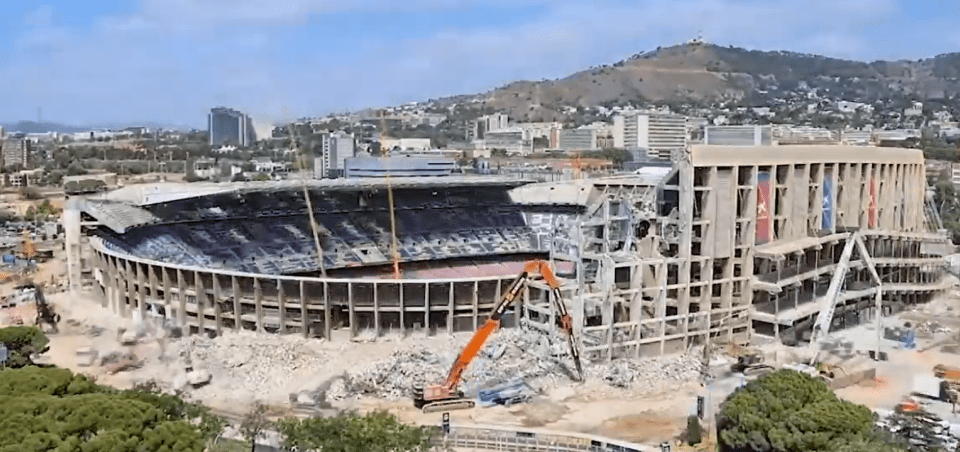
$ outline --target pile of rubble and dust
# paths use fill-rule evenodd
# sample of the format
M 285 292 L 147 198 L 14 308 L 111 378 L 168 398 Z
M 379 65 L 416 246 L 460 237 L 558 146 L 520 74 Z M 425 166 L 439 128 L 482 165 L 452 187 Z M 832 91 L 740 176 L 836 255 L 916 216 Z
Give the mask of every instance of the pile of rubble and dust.
M 292 383 L 297 374 L 315 374 L 320 372 L 327 361 L 327 357 L 310 347 L 307 339 L 293 336 L 275 336 L 244 332 L 224 334 L 213 339 L 200 336 L 185 337 L 175 343 L 180 360 L 186 367 L 209 374 L 212 380 L 211 385 L 197 391 L 216 391 L 226 388 L 235 393 L 259 394 L 266 388 L 279 391 Z
M 651 390 L 655 390 L 661 387 L 690 382 L 697 380 L 700 376 L 703 365 L 702 356 L 702 349 L 692 348 L 683 354 L 641 359 L 618 359 L 593 368 L 587 371 L 599 377 L 607 384 L 614 387 L 627 389 L 633 388 L 636 383 Z
M 460 389 L 469 394 L 508 381 L 523 380 L 542 390 L 573 381 L 574 365 L 570 356 L 566 337 L 554 332 L 547 333 L 528 329 L 513 328 L 499 331 L 480 352 L 464 373 Z M 412 397 L 416 387 L 442 383 L 463 345 L 455 343 L 449 350 L 437 351 L 418 346 L 395 351 L 391 357 L 354 372 L 349 372 L 331 386 L 327 394 L 330 399 L 337 400 L 364 395 L 393 400 Z M 696 380 L 700 371 L 699 352 L 692 351 L 680 356 L 639 360 L 615 360 L 611 363 L 588 366 L 584 369 L 587 379 L 598 379 L 613 387 L 630 388 L 635 383 L 650 386 L 652 381 L 678 382 Z

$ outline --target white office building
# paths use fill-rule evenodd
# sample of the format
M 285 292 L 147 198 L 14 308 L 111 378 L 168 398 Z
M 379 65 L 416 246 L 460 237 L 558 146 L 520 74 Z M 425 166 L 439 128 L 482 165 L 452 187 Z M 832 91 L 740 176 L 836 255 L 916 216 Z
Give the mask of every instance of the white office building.
M 615 147 L 639 150 L 646 153 L 649 158 L 669 159 L 675 150 L 685 148 L 687 144 L 686 121 L 685 116 L 661 113 L 634 113 L 625 115 L 614 117 L 613 142 Z
M 345 166 L 345 159 L 355 157 L 354 135 L 341 132 L 334 132 L 321 134 L 320 144 L 315 157 L 314 177 L 318 179 L 325 178 L 335 178 L 342 177 Z

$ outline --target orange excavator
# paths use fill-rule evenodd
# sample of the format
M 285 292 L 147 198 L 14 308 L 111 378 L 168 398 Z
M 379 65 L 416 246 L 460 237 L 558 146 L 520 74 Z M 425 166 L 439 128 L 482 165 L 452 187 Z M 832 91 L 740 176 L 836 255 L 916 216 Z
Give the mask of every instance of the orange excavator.
M 463 392 L 458 389 L 464 372 L 483 347 L 490 335 L 500 327 L 500 320 L 506 309 L 515 299 L 533 274 L 539 273 L 552 289 L 552 299 L 559 315 L 560 328 L 566 333 L 572 358 L 576 367 L 578 380 L 582 380 L 583 372 L 574 334 L 571 318 L 562 300 L 558 282 L 546 261 L 535 260 L 526 263 L 522 272 L 511 284 L 506 292 L 495 306 L 483 326 L 479 328 L 457 358 L 443 383 L 417 389 L 415 397 L 415 406 L 425 413 L 471 408 L 475 406 L 475 401 L 466 398 Z

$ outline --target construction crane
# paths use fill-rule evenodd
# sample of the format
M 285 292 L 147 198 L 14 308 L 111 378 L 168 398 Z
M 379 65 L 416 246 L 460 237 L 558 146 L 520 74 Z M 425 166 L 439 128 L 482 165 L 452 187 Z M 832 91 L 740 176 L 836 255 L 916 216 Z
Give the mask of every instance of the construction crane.
M 874 266 L 862 238 L 860 232 L 855 232 L 848 237 L 839 262 L 825 296 L 813 327 L 809 346 L 814 351 L 810 366 L 817 366 L 820 350 L 820 346 L 829 331 L 838 302 L 842 284 L 848 270 L 854 247 L 858 249 L 861 257 L 877 285 L 875 294 L 877 311 L 876 316 L 877 327 L 879 331 L 881 300 L 882 296 L 881 279 Z M 876 353 L 879 357 L 879 349 Z
M 301 181 L 303 193 L 307 208 L 309 219 L 317 253 L 317 263 L 322 277 L 326 277 L 326 272 L 323 260 L 323 251 L 320 240 L 319 232 L 312 207 L 312 203 L 306 181 L 306 177 L 303 173 L 304 165 L 301 163 Z M 288 125 L 289 129 L 289 135 L 291 139 L 291 146 L 294 147 L 298 162 L 302 163 L 298 141 L 299 135 L 296 122 L 292 122 Z
M 391 250 L 393 266 L 393 273 L 394 279 L 401 279 L 400 261 L 400 257 L 398 249 L 398 244 L 394 206 L 394 201 L 390 173 L 390 168 L 388 167 L 385 177 L 387 186 L 389 210 L 391 229 Z M 385 140 L 387 135 L 386 120 L 386 111 L 380 110 L 380 123 L 381 129 L 380 134 L 381 154 L 389 158 L 389 154 L 385 150 Z
M 483 347 L 490 335 L 500 327 L 500 320 L 506 309 L 515 299 L 533 274 L 539 273 L 550 287 L 552 292 L 552 301 L 559 314 L 559 327 L 566 333 L 570 350 L 577 372 L 577 379 L 583 381 L 583 372 L 571 319 L 562 300 L 558 281 L 546 261 L 536 260 L 526 263 L 522 271 L 496 305 L 484 324 L 476 332 L 457 358 L 443 383 L 416 389 L 415 406 L 426 413 L 447 410 L 465 409 L 475 407 L 475 401 L 465 398 L 463 392 L 458 389 L 464 372 Z

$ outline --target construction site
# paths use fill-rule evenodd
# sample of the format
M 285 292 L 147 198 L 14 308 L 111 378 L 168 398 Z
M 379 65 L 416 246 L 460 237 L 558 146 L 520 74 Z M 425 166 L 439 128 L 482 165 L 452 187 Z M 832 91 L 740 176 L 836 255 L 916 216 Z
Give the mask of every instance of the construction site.
M 389 409 L 408 421 L 437 425 L 444 412 L 459 426 L 494 426 L 529 432 L 567 431 L 625 442 L 618 447 L 645 451 L 676 439 L 702 400 L 701 417 L 709 424 L 720 401 L 742 383 L 777 368 L 792 368 L 825 379 L 840 396 L 883 412 L 918 396 L 945 420 L 960 426 L 960 416 L 950 411 L 960 385 L 960 298 L 950 256 L 955 254 L 927 188 L 923 156 L 920 150 L 845 146 L 736 147 L 696 145 L 675 153 L 672 166 L 647 167 L 628 173 L 544 183 L 494 176 L 325 180 L 224 184 L 165 184 L 130 186 L 99 196 L 69 198 L 64 205 L 65 257 L 70 292 L 47 296 L 64 320 L 51 340 L 50 361 L 122 387 L 149 381 L 227 414 L 242 413 L 256 400 L 281 412 L 315 416 L 346 409 Z

